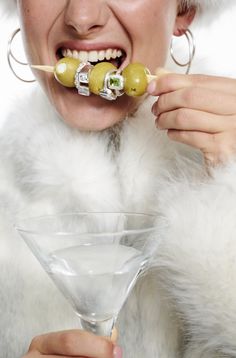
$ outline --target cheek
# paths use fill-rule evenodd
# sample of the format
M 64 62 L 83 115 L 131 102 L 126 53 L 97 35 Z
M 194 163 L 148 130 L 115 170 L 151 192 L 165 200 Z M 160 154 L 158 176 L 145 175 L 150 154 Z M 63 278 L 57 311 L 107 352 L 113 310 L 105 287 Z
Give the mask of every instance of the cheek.
M 19 3 L 19 11 L 21 22 L 22 35 L 23 37 L 26 52 L 30 63 L 41 63 L 42 54 L 46 53 L 47 48 L 48 44 L 48 38 L 51 26 L 55 22 L 58 15 L 61 11 L 62 5 L 60 0 L 55 5 L 55 1 L 48 2 L 48 0 L 35 1 L 33 0 L 20 0 Z
M 157 17 L 153 15 L 150 19 L 150 21 L 145 23 L 143 27 L 143 30 L 140 34 L 142 45 L 140 50 L 146 59 L 146 64 L 151 71 L 155 70 L 157 66 L 162 66 L 165 64 L 167 55 L 169 50 L 169 46 L 171 37 L 172 36 L 175 22 L 175 16 L 171 16 L 163 15 L 159 13 Z
M 155 70 L 157 66 L 164 66 L 169 48 L 170 40 L 174 30 L 177 8 L 175 1 L 169 1 L 155 0 L 145 1 L 144 0 L 138 4 L 140 5 L 132 6 L 127 12 L 120 16 L 123 20 L 123 25 L 130 37 L 132 49 L 132 62 L 136 61 L 143 62 L 151 71 Z

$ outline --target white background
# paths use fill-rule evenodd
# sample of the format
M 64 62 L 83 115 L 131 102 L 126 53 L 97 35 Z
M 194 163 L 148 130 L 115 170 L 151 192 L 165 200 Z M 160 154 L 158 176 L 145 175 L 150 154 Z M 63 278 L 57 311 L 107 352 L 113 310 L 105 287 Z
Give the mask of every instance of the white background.
M 209 17 L 201 19 L 201 24 L 200 31 L 193 26 L 193 31 L 195 35 L 197 48 L 196 57 L 192 68 L 192 72 L 198 73 L 198 72 L 222 75 L 236 77 L 236 0 L 235 5 L 224 13 L 213 17 L 213 21 L 209 22 Z M 22 83 L 13 76 L 8 68 L 6 56 L 7 52 L 7 43 L 11 33 L 18 27 L 18 22 L 17 17 L 8 16 L 0 9 L 0 67 L 1 71 L 0 112 L 0 127 L 4 121 L 6 115 L 14 102 L 26 93 L 30 91 L 33 85 Z M 15 52 L 17 57 L 24 60 L 24 54 L 20 35 L 15 38 Z M 16 67 L 20 75 L 25 76 L 24 69 Z M 172 70 L 175 69 L 170 61 L 168 65 Z M 183 40 L 183 53 L 186 49 L 186 44 Z M 28 73 L 28 79 L 32 75 Z M 176 71 L 180 71 L 176 67 Z

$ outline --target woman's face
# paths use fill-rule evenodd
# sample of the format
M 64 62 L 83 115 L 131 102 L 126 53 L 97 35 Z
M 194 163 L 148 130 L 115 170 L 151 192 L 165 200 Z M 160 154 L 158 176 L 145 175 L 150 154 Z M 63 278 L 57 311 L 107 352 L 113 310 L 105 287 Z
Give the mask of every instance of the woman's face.
M 22 23 L 22 29 L 29 61 L 32 64 L 38 64 L 55 65 L 61 55 L 61 50 L 65 49 L 70 56 L 84 56 L 91 56 L 92 50 L 96 61 L 98 54 L 107 56 L 111 50 L 121 50 L 125 55 L 122 60 L 121 69 L 132 62 L 140 62 L 146 65 L 152 73 L 157 67 L 164 65 L 169 47 L 171 35 L 176 32 L 183 21 L 184 17 L 177 17 L 177 0 L 49 0 L 18 0 L 19 11 Z M 54 78 L 52 74 L 35 71 L 35 75 L 43 87 L 57 111 L 69 125 L 84 130 L 102 130 L 109 127 L 122 120 L 126 115 L 135 111 L 143 98 L 134 98 L 124 95 L 115 101 L 107 101 L 95 95 L 84 97 L 78 94 L 75 89 L 71 89 L 61 86 Z

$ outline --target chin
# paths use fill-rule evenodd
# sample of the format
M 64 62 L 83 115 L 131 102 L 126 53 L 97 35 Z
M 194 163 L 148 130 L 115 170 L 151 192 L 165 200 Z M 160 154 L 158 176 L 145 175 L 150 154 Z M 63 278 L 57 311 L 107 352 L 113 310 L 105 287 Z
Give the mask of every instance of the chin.
M 135 111 L 140 103 L 140 99 L 129 97 L 125 95 L 113 101 L 109 101 L 95 95 L 87 97 L 80 96 L 75 89 L 70 89 L 61 87 L 58 91 L 53 91 L 51 98 L 54 106 L 59 114 L 68 125 L 83 131 L 102 131 L 112 127 L 125 119 L 129 115 Z
M 123 120 L 126 116 L 126 113 L 121 113 L 115 110 L 111 109 L 107 109 L 106 111 L 98 110 L 95 108 L 88 106 L 87 105 L 86 109 L 73 109 L 70 111 L 58 111 L 60 115 L 63 119 L 65 123 L 74 128 L 76 128 L 82 131 L 93 131 L 95 132 L 104 130 L 112 127 Z

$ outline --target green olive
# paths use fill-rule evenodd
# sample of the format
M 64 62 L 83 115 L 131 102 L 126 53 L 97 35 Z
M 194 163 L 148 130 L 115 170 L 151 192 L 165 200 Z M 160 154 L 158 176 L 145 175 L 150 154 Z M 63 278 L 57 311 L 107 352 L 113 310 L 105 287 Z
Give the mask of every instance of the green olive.
M 125 84 L 124 85 L 124 91 L 128 96 L 132 96 L 134 97 L 138 96 L 142 96 L 146 91 L 148 83 L 147 75 L 149 74 L 149 71 L 143 64 L 139 63 L 132 63 L 134 64 L 129 64 L 122 72 L 124 79 Z
M 55 77 L 59 83 L 66 87 L 75 87 L 75 83 L 74 85 L 76 71 L 81 61 L 77 59 L 66 57 L 58 61 L 55 67 L 54 74 Z
M 110 70 L 114 70 L 118 69 L 111 63 L 107 62 L 101 62 L 97 64 L 96 64 L 92 70 L 91 70 L 89 78 L 89 87 L 90 91 L 94 94 L 99 95 L 100 91 L 104 88 L 104 80 L 107 72 L 112 71 Z

